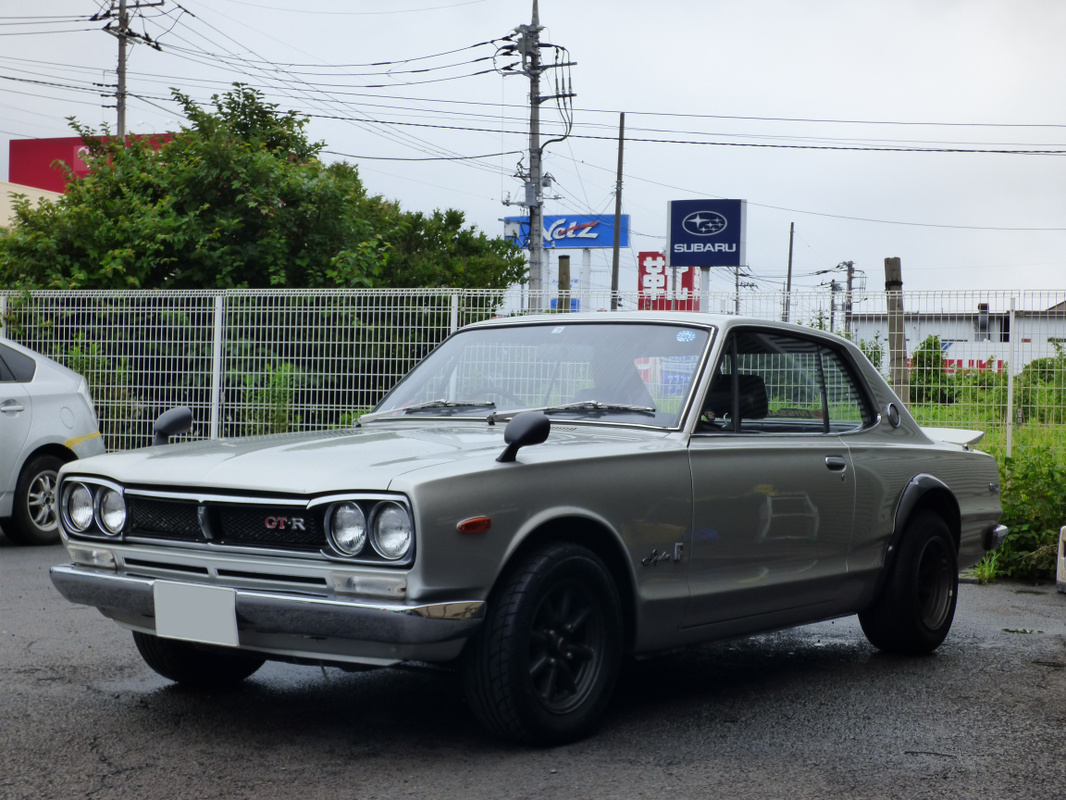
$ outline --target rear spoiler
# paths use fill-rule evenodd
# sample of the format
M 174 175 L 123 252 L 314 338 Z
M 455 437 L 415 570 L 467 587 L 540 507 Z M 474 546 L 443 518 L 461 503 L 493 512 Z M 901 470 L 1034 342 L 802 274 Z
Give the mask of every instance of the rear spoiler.
M 980 431 L 950 428 L 944 428 L 924 427 L 920 428 L 925 435 L 935 440 L 966 447 L 975 445 L 984 437 L 985 433 Z

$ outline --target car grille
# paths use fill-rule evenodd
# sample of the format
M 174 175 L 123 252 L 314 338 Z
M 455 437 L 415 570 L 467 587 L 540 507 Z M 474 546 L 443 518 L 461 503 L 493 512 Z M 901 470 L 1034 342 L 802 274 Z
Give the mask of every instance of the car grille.
M 128 504 L 128 512 L 130 519 L 130 531 L 137 535 L 150 535 L 163 538 L 205 540 L 198 522 L 198 505 L 193 502 L 181 502 L 161 501 L 138 498 Z
M 218 501 L 197 502 L 193 500 L 147 497 L 127 494 L 127 506 L 130 520 L 126 535 L 130 537 L 171 540 L 315 552 L 322 550 L 327 545 L 319 516 L 300 506 L 259 505 Z

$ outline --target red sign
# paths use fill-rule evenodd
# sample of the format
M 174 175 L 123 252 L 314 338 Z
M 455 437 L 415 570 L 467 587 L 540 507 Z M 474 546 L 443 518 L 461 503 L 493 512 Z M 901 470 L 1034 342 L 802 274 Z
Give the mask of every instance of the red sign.
M 700 303 L 699 298 L 698 269 L 691 267 L 667 268 L 665 255 L 658 252 L 639 252 L 637 260 L 638 268 L 639 310 L 666 310 L 699 311 Z M 676 287 L 671 286 L 676 279 Z
M 21 185 L 56 192 L 64 192 L 67 184 L 66 174 L 57 162 L 61 162 L 72 169 L 74 176 L 79 177 L 88 174 L 89 170 L 81 156 L 87 148 L 80 137 L 62 137 L 60 138 L 11 140 L 9 144 L 9 182 Z M 171 138 L 171 134 L 149 134 L 155 148 Z
M 61 162 L 73 169 L 76 175 L 84 175 L 88 171 L 80 156 L 84 143 L 80 137 L 66 137 L 64 138 L 11 140 L 9 147 L 9 179 L 11 183 L 57 192 L 64 192 L 66 185 L 66 177 L 62 169 L 56 162 Z

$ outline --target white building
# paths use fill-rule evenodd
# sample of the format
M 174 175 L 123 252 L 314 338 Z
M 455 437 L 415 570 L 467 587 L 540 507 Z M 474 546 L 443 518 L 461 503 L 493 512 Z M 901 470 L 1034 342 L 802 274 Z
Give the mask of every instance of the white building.
M 989 302 L 979 302 L 970 310 L 908 311 L 905 305 L 909 302 L 926 305 L 921 295 L 912 296 L 904 295 L 904 326 L 907 353 L 911 355 L 930 335 L 939 337 L 944 355 L 946 369 L 991 369 L 1002 372 L 1011 363 L 1015 374 L 1026 364 L 1035 359 L 1053 356 L 1058 352 L 1056 346 L 1066 344 L 1066 301 L 1061 301 L 1043 310 L 1008 310 L 992 310 Z M 846 315 L 846 327 L 857 342 L 881 342 L 887 350 L 889 326 L 887 313 L 866 313 L 857 312 Z

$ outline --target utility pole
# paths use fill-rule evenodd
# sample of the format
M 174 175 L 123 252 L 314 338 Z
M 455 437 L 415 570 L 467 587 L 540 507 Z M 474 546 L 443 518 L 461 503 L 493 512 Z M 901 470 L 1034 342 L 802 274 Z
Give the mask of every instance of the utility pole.
M 531 306 L 534 298 L 543 307 L 547 297 L 547 279 L 543 247 L 543 218 L 542 153 L 540 142 L 540 80 L 541 68 L 539 34 L 542 28 L 539 24 L 538 0 L 533 0 L 531 25 L 519 27 L 522 34 L 520 41 L 524 72 L 530 79 L 530 117 L 529 150 L 530 166 L 529 179 L 526 185 L 526 201 L 529 207 L 530 229 L 529 249 Z
M 793 256 L 794 230 L 794 221 L 790 226 L 787 271 L 787 280 L 785 290 L 784 310 L 783 321 L 786 322 L 790 321 L 790 306 L 792 278 Z
M 129 19 L 127 9 L 127 0 L 120 0 L 119 9 L 119 31 L 117 35 L 119 44 L 118 66 L 117 71 L 118 79 L 116 99 L 117 115 L 117 127 L 116 131 L 119 138 L 124 138 L 126 130 L 126 71 L 127 49 L 127 35 Z
M 516 53 L 521 59 L 520 73 L 528 77 L 530 84 L 529 170 L 527 175 L 518 175 L 525 179 L 525 200 L 520 204 L 528 207 L 530 224 L 529 239 L 530 309 L 537 302 L 541 308 L 548 303 L 548 266 L 543 243 L 543 185 L 551 179 L 543 173 L 543 150 L 546 145 L 566 138 L 569 133 L 569 126 L 565 135 L 542 144 L 540 140 L 540 104 L 548 100 L 568 100 L 576 95 L 569 90 L 546 96 L 540 94 L 540 76 L 546 69 L 573 66 L 574 62 L 556 63 L 545 66 L 542 62 L 541 51 L 542 47 L 563 48 L 541 43 L 538 0 L 533 0 L 531 24 L 515 27 L 518 37 L 514 44 L 501 48 L 501 52 Z M 511 66 L 502 70 L 504 74 L 513 74 Z
M 840 284 L 835 279 L 831 279 L 830 284 L 831 299 L 830 308 L 830 314 L 829 329 L 831 332 L 835 330 L 835 317 L 836 303 L 835 299 L 836 295 L 841 289 Z
M 905 405 L 909 401 L 909 378 L 907 364 L 904 305 L 903 306 L 901 258 L 896 257 L 884 259 L 885 271 L 885 287 L 889 330 L 888 339 L 890 378 L 892 389 Z
M 620 117 L 616 184 L 616 196 L 614 222 L 612 267 L 611 290 L 611 311 L 618 309 L 619 273 L 620 249 L 622 180 L 625 113 L 621 111 Z
M 110 21 L 103 29 L 117 38 L 119 43 L 117 73 L 116 100 L 117 119 L 116 134 L 121 139 L 126 133 L 127 79 L 127 44 L 130 39 L 142 41 L 150 45 L 157 50 L 161 50 L 160 46 L 145 34 L 133 34 L 129 28 L 130 18 L 128 0 L 118 0 L 117 18 L 118 24 L 115 28 Z M 114 0 L 112 0 L 112 5 L 107 11 L 94 15 L 90 20 L 110 19 L 115 13 Z M 134 3 L 132 7 L 136 12 L 143 8 L 158 7 L 164 5 L 164 0 L 152 3 Z
M 853 308 L 853 285 L 855 273 L 854 261 L 845 261 L 844 264 L 847 270 L 845 302 L 844 303 L 844 330 L 845 334 L 850 333 Z

